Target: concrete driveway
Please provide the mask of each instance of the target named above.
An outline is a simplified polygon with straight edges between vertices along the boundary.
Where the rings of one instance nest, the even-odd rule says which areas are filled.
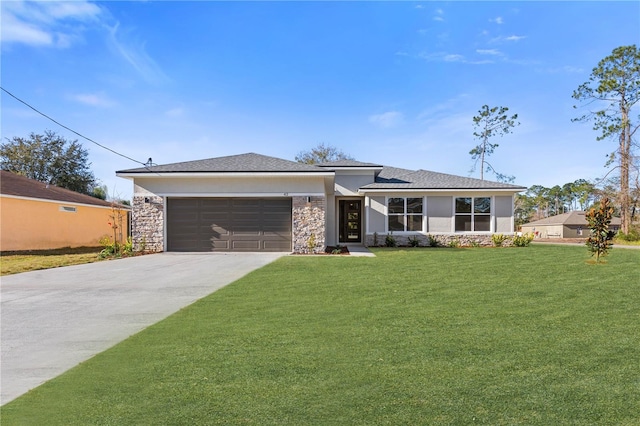
[[[1,388],[0,403],[4,404],[147,327],[201,298],[284,255],[279,253],[222,254],[218,253],[194,254],[164,253],[12,275],[1,278],[1,363],[0,372]]]

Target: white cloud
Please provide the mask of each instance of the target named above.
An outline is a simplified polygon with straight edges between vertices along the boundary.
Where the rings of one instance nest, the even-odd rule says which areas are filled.
[[[518,41],[522,39],[526,38],[526,36],[522,36],[512,35],[505,38],[506,41]]]
[[[396,111],[389,111],[381,114],[377,114],[369,116],[369,122],[381,128],[388,128],[395,127],[401,124],[404,120],[403,113]]]
[[[424,9],[424,6],[420,4],[419,4],[414,7],[417,9]]]
[[[493,60],[487,59],[476,60],[468,59],[463,55],[455,53],[440,52],[434,53],[427,53],[423,52],[418,55],[419,58],[429,61],[437,61],[455,63],[463,63],[475,65],[489,64],[494,62]]]
[[[110,99],[105,95],[101,93],[82,93],[80,94],[76,94],[71,96],[72,99],[83,104],[92,106],[97,107],[111,107],[115,105],[115,102]]]
[[[42,46],[51,45],[53,42],[53,35],[48,32],[43,30],[37,26],[21,21],[14,16],[5,12],[4,11],[2,19],[1,39],[3,43],[11,43],[13,42],[26,44],[34,46]]]
[[[512,35],[510,36],[502,36],[496,37],[490,40],[491,43],[496,43],[513,42],[517,42],[525,38],[526,38],[526,36]]]
[[[489,22],[493,22],[499,25],[503,24],[504,22],[503,18],[499,16],[493,19],[489,19]]]
[[[64,2],[50,1],[2,1],[0,6],[2,10],[2,28],[0,36],[3,43],[18,43],[36,46],[48,46],[60,48],[65,48],[70,46],[74,40],[79,39],[83,28],[75,23],[95,20],[103,12],[97,5],[83,1]]]
[[[144,43],[136,42],[128,39],[128,34],[124,31],[120,31],[118,22],[114,27],[109,28],[109,43],[113,50],[123,58],[127,62],[147,81],[154,84],[166,83],[169,79],[155,61],[147,54]]]
[[[478,49],[477,48],[476,53],[483,55],[502,56],[503,56],[503,53],[496,49]]]
[[[444,17],[444,10],[439,8],[434,11],[434,16],[432,19],[435,21],[443,22],[445,20]]]

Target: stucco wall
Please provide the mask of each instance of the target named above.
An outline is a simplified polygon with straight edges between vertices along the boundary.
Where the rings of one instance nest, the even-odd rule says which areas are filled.
[[[453,200],[451,196],[429,196],[427,199],[427,232],[452,232]]]
[[[495,222],[495,233],[509,233],[514,231],[513,226],[514,226],[513,211],[513,196],[497,196],[494,198]]]
[[[383,233],[386,228],[385,201],[385,197],[368,197],[369,204],[368,211],[368,225],[367,232],[371,233],[375,232],[379,233]]]
[[[173,196],[186,195],[209,196],[284,196],[310,194],[325,194],[324,176],[298,176],[292,177],[258,176],[256,177],[213,177],[191,178],[136,178],[134,189],[135,194],[149,193],[160,195],[169,195]]]
[[[113,222],[114,210],[108,207],[94,206],[82,204],[43,201],[32,199],[14,198],[3,196],[0,200],[0,251],[42,250],[69,247],[100,247],[99,241],[104,235],[113,238]],[[128,236],[127,210],[117,209],[114,216],[122,218],[122,223],[116,231],[119,239],[121,234],[124,241]],[[75,212],[65,211],[62,207],[75,208]]]

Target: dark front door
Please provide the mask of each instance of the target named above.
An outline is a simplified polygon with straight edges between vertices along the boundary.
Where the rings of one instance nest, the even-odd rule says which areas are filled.
[[[361,200],[339,200],[339,243],[357,243],[361,242],[362,215],[361,208]]]

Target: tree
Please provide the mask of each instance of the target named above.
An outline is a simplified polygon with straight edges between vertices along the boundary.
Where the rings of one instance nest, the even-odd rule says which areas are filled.
[[[608,230],[614,210],[610,204],[609,199],[605,197],[601,200],[600,205],[596,208],[591,208],[586,214],[586,219],[591,232],[586,244],[593,255],[597,256],[595,261],[599,263],[600,257],[605,256],[608,252],[612,244],[613,234]]]
[[[108,190],[107,186],[103,184],[104,185],[98,185],[94,186],[93,190],[91,195],[96,198],[103,199],[101,200],[106,200],[108,196]]]
[[[480,179],[484,179],[485,164],[488,171],[493,171],[499,181],[514,181],[514,176],[507,176],[497,172],[489,162],[485,158],[492,154],[499,145],[495,143],[491,143],[490,140],[495,135],[503,136],[510,133],[512,128],[520,124],[517,120],[517,113],[510,117],[507,116],[508,107],[497,107],[489,108],[486,104],[478,111],[479,115],[473,117],[474,129],[473,135],[481,142],[469,152],[475,161],[473,171],[479,160],[481,164]]]
[[[317,164],[342,160],[354,160],[354,158],[332,146],[321,143],[315,147],[308,151],[303,151],[296,155],[295,160],[300,163],[309,164]]]
[[[5,143],[0,144],[0,169],[12,172],[40,181],[85,194],[92,195],[97,181],[89,168],[88,153],[77,140],[69,141],[51,131],[45,131],[44,135],[32,133],[28,138],[14,137]]]
[[[640,99],[640,52],[635,45],[616,47],[610,55],[601,60],[593,70],[588,81],[579,86],[573,93],[573,98],[593,106],[595,110],[573,120],[576,121],[593,121],[593,129],[601,132],[597,140],[612,138],[617,139],[618,147],[611,155],[607,166],[617,159],[620,177],[619,196],[621,223],[621,230],[625,233],[629,233],[630,221],[630,204],[629,175],[632,158],[633,137],[638,128],[638,124],[632,124],[632,111]]]

